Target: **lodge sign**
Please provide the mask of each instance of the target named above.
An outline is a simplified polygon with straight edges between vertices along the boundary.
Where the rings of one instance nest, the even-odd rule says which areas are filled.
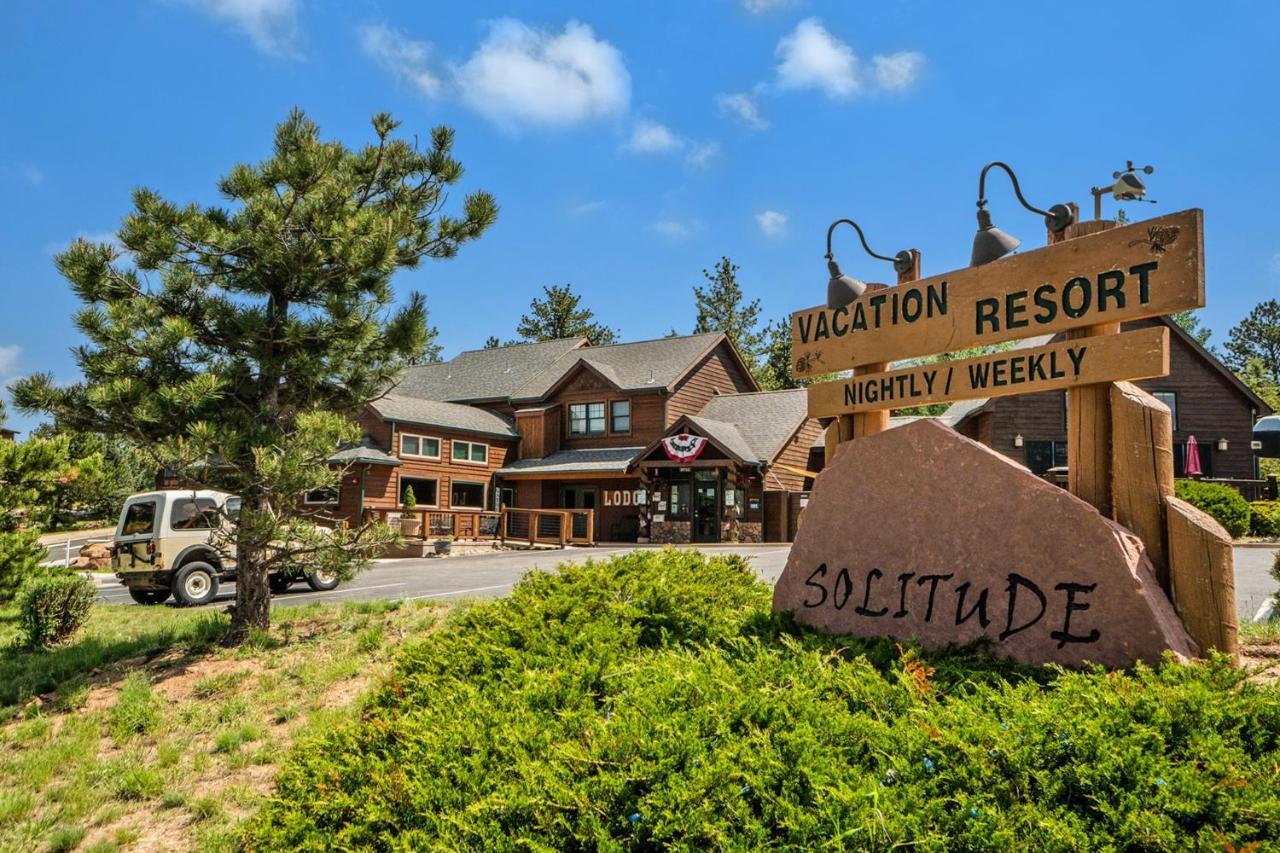
[[[1077,385],[1163,376],[1169,373],[1169,331],[1163,328],[1148,328],[1119,334],[1060,341],[1037,347],[1010,350],[976,358],[935,363],[882,372],[870,373],[813,385],[808,388],[809,416],[821,418],[857,412],[1065,389]]]
[[[929,355],[1095,325],[1161,315],[1204,305],[1202,233],[1202,210],[1192,209],[1044,247],[991,262],[893,287],[872,290],[845,306],[804,310],[792,316],[793,373],[800,377],[819,375],[861,365]]]

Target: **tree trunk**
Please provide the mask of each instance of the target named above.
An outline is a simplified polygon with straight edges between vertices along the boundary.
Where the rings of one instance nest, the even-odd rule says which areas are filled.
[[[223,644],[230,646],[242,645],[250,639],[255,629],[263,633],[269,629],[270,617],[270,593],[263,543],[255,541],[252,532],[257,526],[249,524],[250,535],[246,537],[243,526],[237,534],[237,561],[236,600],[229,629]],[[269,501],[264,497],[255,498],[252,502],[246,497],[242,509],[242,514],[252,506],[254,513],[265,513],[269,511]]]

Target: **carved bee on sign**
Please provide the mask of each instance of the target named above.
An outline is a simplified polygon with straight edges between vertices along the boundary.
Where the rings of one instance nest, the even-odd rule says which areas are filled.
[[[1170,247],[1175,244],[1180,234],[1181,229],[1177,226],[1165,225],[1151,227],[1147,229],[1147,238],[1130,242],[1130,246],[1146,244],[1153,254],[1162,254]]]
[[[822,358],[821,353],[815,353],[811,351],[807,351],[796,360],[796,369],[803,373],[807,373],[814,369],[815,363],[822,363]]]

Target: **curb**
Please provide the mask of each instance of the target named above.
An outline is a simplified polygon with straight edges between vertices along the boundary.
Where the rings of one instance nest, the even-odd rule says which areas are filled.
[[[1267,622],[1277,618],[1280,614],[1276,613],[1276,601],[1274,596],[1270,596],[1263,603],[1255,614],[1252,621],[1257,622]]]
[[[1276,550],[1280,550],[1280,541],[1274,542],[1232,542],[1232,548],[1250,548]]]

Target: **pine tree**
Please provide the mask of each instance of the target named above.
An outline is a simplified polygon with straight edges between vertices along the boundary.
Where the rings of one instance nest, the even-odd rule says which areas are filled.
[[[501,342],[497,336],[489,336],[484,343],[484,349],[493,349],[501,346]]]
[[[237,565],[236,602],[227,643],[238,643],[269,625],[268,571],[299,561],[349,577],[388,533],[365,526],[324,535],[305,517],[300,500],[308,490],[336,487],[340,474],[325,464],[338,444],[360,436],[350,417],[391,385],[404,365],[429,353],[430,339],[425,300],[415,293],[397,310],[390,278],[399,269],[454,256],[462,243],[478,238],[496,218],[496,202],[485,192],[472,193],[462,202],[460,215],[444,213],[448,188],[462,177],[462,166],[451,154],[455,134],[444,126],[432,130],[427,147],[392,136],[398,124],[386,113],[373,117],[374,141],[356,150],[320,139],[318,127],[297,109],[276,129],[272,156],[258,165],[237,165],[218,183],[228,207],[178,206],[148,188],[134,191],[134,207],[117,236],[132,265],[122,264],[116,247],[79,240],[56,258],[57,266],[83,304],[75,322],[88,341],[74,352],[85,379],[68,387],[57,387],[48,373],[15,384],[14,398],[23,410],[49,412],[69,428],[129,436],[184,472],[186,479],[239,494],[243,504],[234,532]]]
[[[1173,313],[1170,318],[1185,331],[1189,334],[1202,346],[1208,347],[1208,342],[1212,335],[1212,331],[1206,327],[1202,326],[1199,311],[1188,310]]]
[[[67,442],[65,438],[50,439],[33,437],[21,442],[0,439],[0,603],[10,600],[24,581],[38,573],[47,554],[39,541],[40,528],[31,522],[41,515],[41,508],[66,474],[67,464]],[[4,407],[0,404],[0,427],[4,421]]]
[[[698,316],[693,333],[701,333],[717,331],[724,332],[754,373],[760,374],[763,370],[761,360],[766,350],[766,331],[760,328],[761,309],[759,299],[747,303],[737,279],[738,266],[732,263],[728,257],[723,257],[714,265],[714,271],[702,270],[708,285],[694,288]]]
[[[1272,377],[1280,379],[1280,301],[1274,299],[1263,302],[1254,307],[1250,314],[1229,332],[1228,340],[1224,345],[1224,362],[1235,371],[1242,371],[1253,358],[1261,359],[1263,372]]]
[[[585,337],[595,345],[609,345],[617,341],[617,333],[608,327],[595,321],[593,311],[580,305],[582,297],[574,292],[571,284],[547,286],[543,288],[544,298],[532,300],[529,313],[522,316],[515,330],[521,341],[533,342]]]

